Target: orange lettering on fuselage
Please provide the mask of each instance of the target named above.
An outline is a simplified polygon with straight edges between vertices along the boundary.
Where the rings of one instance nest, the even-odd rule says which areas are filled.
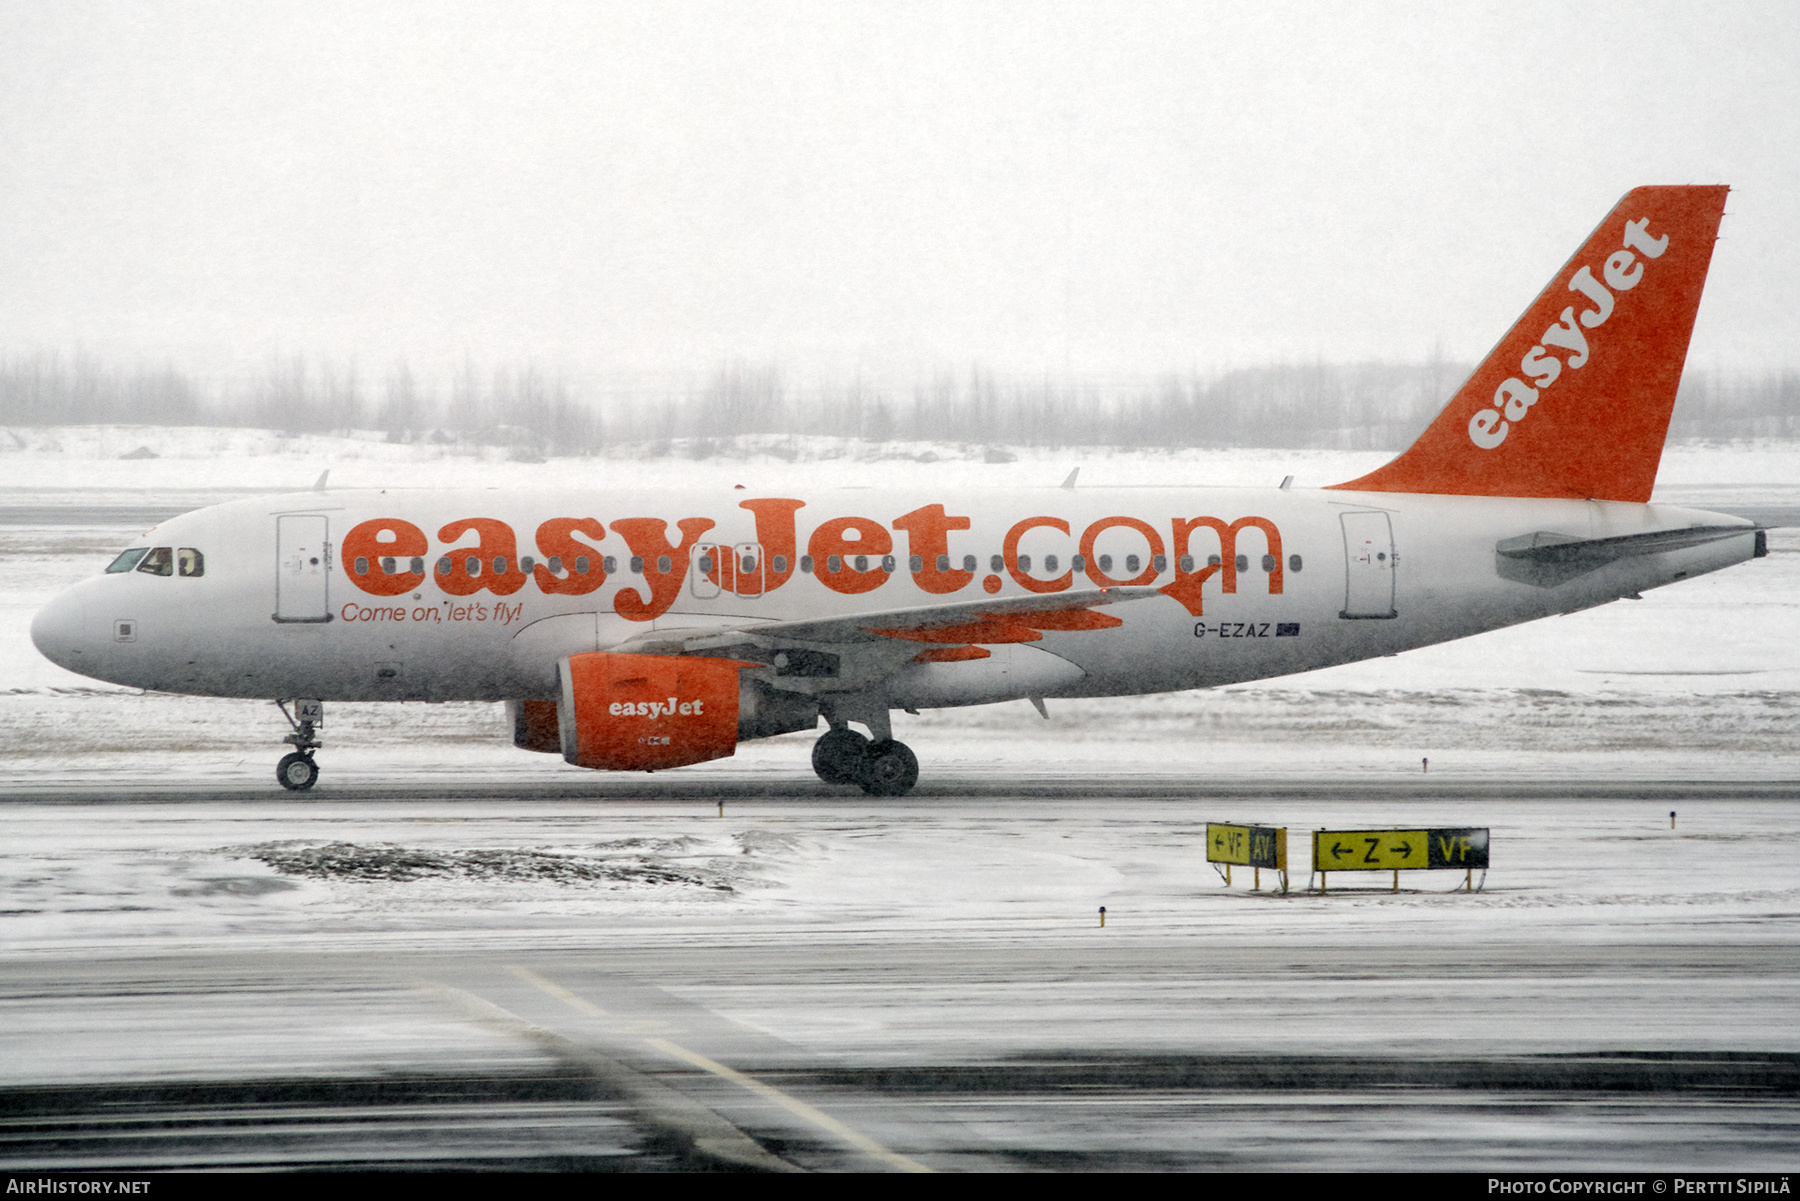
[[[603,568],[604,558],[596,548],[573,539],[577,531],[598,542],[605,537],[604,527],[596,518],[564,518],[548,519],[537,528],[536,541],[539,551],[547,557],[559,560],[564,574],[559,578],[544,564],[535,565],[533,577],[540,591],[546,594],[583,595],[597,590],[608,578]],[[578,570],[577,560],[585,559],[586,572]]]
[[[353,583],[362,591],[379,596],[396,596],[419,588],[424,583],[425,573],[408,570],[387,571],[384,559],[394,559],[393,566],[398,567],[400,562],[423,556],[429,552],[429,544],[425,534],[414,524],[396,519],[383,518],[362,522],[345,534],[340,551],[340,557]]]
[[[510,526],[496,519],[470,518],[445,525],[437,535],[442,542],[450,543],[470,532],[475,532],[480,540],[475,548],[447,548],[434,576],[442,591],[455,596],[466,596],[484,590],[500,595],[510,595],[524,586],[527,576],[518,567],[514,532]]]
[[[814,560],[814,572],[817,579],[831,590],[848,595],[860,594],[874,590],[887,582],[888,573],[882,569],[879,559],[892,551],[892,539],[883,526],[867,518],[844,517],[826,521],[816,528],[809,541],[808,549]],[[860,570],[852,565],[856,557],[878,560]],[[849,538],[850,531],[856,531],[857,539]]]
[[[1191,519],[1173,519],[1173,547],[1176,569],[1176,580],[1159,590],[1184,605],[1192,616],[1203,616],[1202,585],[1215,574],[1221,575],[1221,592],[1233,594],[1237,591],[1236,541],[1238,532],[1245,527],[1255,527],[1263,533],[1271,563],[1269,574],[1269,591],[1271,595],[1282,593],[1284,581],[1281,538],[1277,527],[1270,520],[1256,516],[1246,516],[1228,525],[1220,519],[1205,516]],[[1220,545],[1219,561],[1197,571],[1183,572],[1180,566],[1182,559],[1189,554],[1189,542],[1192,532],[1200,528],[1212,529],[1218,537]]]
[[[772,592],[788,581],[796,567],[797,536],[795,514],[806,502],[787,498],[768,498],[741,501],[739,507],[751,512],[755,518],[756,540],[763,550],[763,593]]]
[[[609,579],[597,544],[607,537],[606,527],[593,517],[556,517],[540,523],[535,538],[537,549],[562,570],[539,561],[528,574],[520,568],[513,527],[493,518],[468,518],[443,526],[437,537],[448,544],[472,532],[480,539],[475,547],[446,547],[425,574],[399,568],[427,555],[431,544],[419,527],[396,518],[377,518],[355,525],[345,536],[339,557],[352,584],[373,596],[397,596],[431,578],[451,597],[486,591],[509,597],[532,578],[542,594],[583,595],[596,591]],[[1003,537],[1002,561],[1018,586],[1039,594],[1069,590],[1079,570],[1101,588],[1150,584],[1172,567],[1175,579],[1159,589],[1199,617],[1203,612],[1202,586],[1217,575],[1221,593],[1235,594],[1238,582],[1237,535],[1251,526],[1264,534],[1269,594],[1283,593],[1285,565],[1280,532],[1272,520],[1250,515],[1229,523],[1211,516],[1172,519],[1171,561],[1164,559],[1164,539],[1146,520],[1119,515],[1100,518],[1084,529],[1069,571],[1048,579],[1035,578],[1021,566],[1019,543],[1034,528],[1072,533],[1068,520],[1041,514],[1015,522]],[[613,610],[632,621],[650,621],[670,610],[679,594],[696,544],[717,523],[701,517],[679,518],[680,544],[668,542],[666,520],[640,517],[613,520],[612,531],[627,543],[648,588],[621,588],[614,597]],[[814,528],[807,542],[812,574],[828,589],[848,596],[870,592],[889,582],[894,542],[886,527],[865,516],[831,518]],[[969,517],[949,515],[942,504],[929,504],[900,515],[891,525],[907,535],[910,556],[920,560],[919,571],[907,571],[921,591],[946,596],[970,586],[976,572],[938,567],[949,555],[949,533],[971,528]],[[786,584],[798,567],[797,513],[806,503],[793,498],[761,498],[739,503],[754,515],[763,592]],[[1128,578],[1114,578],[1101,568],[1097,540],[1110,529],[1130,529],[1143,538],[1149,553],[1144,569]],[[1189,544],[1199,529],[1212,530],[1220,546],[1215,561],[1196,568]],[[730,565],[719,561],[708,573],[730,588]],[[734,553],[723,545],[715,552],[724,560]],[[989,578],[986,591],[998,591],[999,581]],[[1054,571],[1055,555],[1046,555],[1045,567]]]
[[[923,591],[935,594],[953,593],[968,585],[974,578],[974,572],[960,569],[939,570],[938,563],[940,557],[948,559],[948,531],[970,530],[971,522],[968,517],[948,516],[942,504],[930,504],[914,510],[893,521],[891,526],[908,534],[910,556],[921,559],[921,569],[914,573],[916,582]]]
[[[1018,547],[1023,534],[1034,528],[1055,528],[1068,535],[1071,526],[1063,519],[1047,516],[1037,516],[1021,520],[1008,531],[1003,543],[1003,560],[1006,568],[1016,583],[1030,591],[1038,593],[1049,593],[1063,591],[1071,587],[1073,580],[1072,570],[1050,580],[1037,580],[1020,569]]]
[[[614,611],[629,620],[650,621],[668,611],[677,597],[687,572],[690,552],[700,536],[716,524],[707,518],[682,518],[676,523],[683,537],[679,545],[671,545],[666,537],[667,522],[662,519],[646,518],[625,518],[612,521],[613,530],[624,538],[634,557],[642,561],[643,575],[649,590],[648,602],[634,588],[620,588],[614,599]]]
[[[1080,553],[1085,561],[1090,578],[1101,587],[1146,585],[1157,577],[1156,561],[1164,552],[1164,545],[1160,536],[1150,524],[1140,519],[1121,516],[1101,518],[1088,527],[1080,541]],[[1149,552],[1143,571],[1129,579],[1121,580],[1114,579],[1105,574],[1098,565],[1094,551],[1095,543],[1100,533],[1110,528],[1132,528],[1145,537]]]

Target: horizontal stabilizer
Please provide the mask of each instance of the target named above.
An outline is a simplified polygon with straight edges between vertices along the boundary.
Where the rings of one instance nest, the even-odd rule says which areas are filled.
[[[1755,527],[1746,525],[1701,526],[1601,538],[1584,538],[1552,532],[1542,531],[1501,540],[1495,546],[1499,574],[1504,578],[1541,587],[1553,587],[1620,560],[1701,546],[1728,538],[1758,533]]]

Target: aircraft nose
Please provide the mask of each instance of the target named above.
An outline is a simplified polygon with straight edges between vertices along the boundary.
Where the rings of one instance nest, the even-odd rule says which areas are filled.
[[[91,656],[91,648],[86,646],[84,607],[78,599],[64,594],[43,607],[33,617],[30,628],[31,638],[38,651],[55,664],[81,673],[83,659]]]

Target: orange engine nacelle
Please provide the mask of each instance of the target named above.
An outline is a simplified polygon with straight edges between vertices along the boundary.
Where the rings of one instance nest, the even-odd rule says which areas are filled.
[[[595,769],[654,771],[733,755],[738,738],[739,668],[757,665],[717,658],[657,656],[598,652],[572,656],[562,661],[557,720],[564,759],[573,764]]]

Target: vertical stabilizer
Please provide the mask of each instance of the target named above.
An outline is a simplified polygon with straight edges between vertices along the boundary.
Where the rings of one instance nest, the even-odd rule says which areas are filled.
[[[1643,502],[1649,500],[1728,190],[1725,186],[1641,187],[1628,192],[1477,369],[1413,446],[1380,469],[1335,487],[1349,490],[1529,497],[1571,497]]]

